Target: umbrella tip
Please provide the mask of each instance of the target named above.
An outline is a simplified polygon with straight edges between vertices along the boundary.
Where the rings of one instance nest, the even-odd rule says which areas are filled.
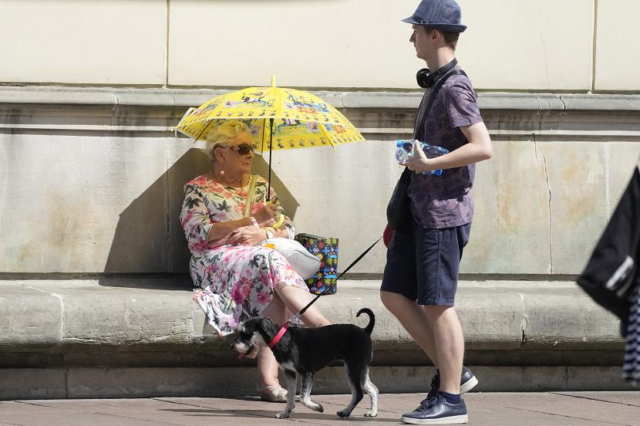
[[[271,85],[272,87],[276,87],[276,75],[271,75]]]

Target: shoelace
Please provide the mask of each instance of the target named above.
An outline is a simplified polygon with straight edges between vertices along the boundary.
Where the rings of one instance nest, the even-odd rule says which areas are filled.
[[[440,384],[439,375],[437,374],[432,377],[430,388],[430,390],[427,396],[428,399],[434,398],[437,394],[437,389],[439,389]]]
[[[417,412],[422,411],[431,407],[437,400],[437,394],[436,397],[428,398],[426,398],[420,402],[420,406],[413,411]]]
[[[437,374],[432,377],[432,379],[430,387],[431,388],[426,398],[421,401],[419,407],[418,407],[413,411],[420,411],[432,405],[437,396],[437,392],[435,395],[430,396],[431,393],[434,388],[439,386],[439,377]]]

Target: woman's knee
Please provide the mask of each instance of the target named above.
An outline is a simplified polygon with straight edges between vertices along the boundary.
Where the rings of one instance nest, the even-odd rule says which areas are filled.
[[[278,295],[274,293],[271,301],[267,307],[263,310],[262,315],[268,317],[273,321],[279,323],[283,323],[286,319],[287,313],[287,309],[285,305]]]

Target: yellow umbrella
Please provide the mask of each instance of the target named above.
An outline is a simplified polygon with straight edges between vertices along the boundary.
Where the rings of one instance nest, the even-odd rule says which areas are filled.
[[[318,97],[307,92],[286,88],[276,87],[273,75],[271,87],[253,87],[219,96],[198,107],[187,112],[175,129],[197,141],[206,137],[208,132],[223,120],[237,119],[245,121],[249,125],[255,151],[260,152],[269,151],[269,187],[271,178],[271,150],[325,146],[335,146],[365,140],[358,130],[336,109]]]

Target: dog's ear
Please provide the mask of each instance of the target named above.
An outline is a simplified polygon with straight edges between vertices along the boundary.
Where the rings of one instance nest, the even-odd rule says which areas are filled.
[[[256,327],[259,327],[259,323],[258,318],[252,318],[240,324],[239,329],[238,327],[238,332],[242,334],[253,334],[255,331]]]
[[[279,329],[278,325],[274,324],[272,320],[266,317],[258,317],[251,320],[255,320],[255,329],[269,336],[275,335]]]

